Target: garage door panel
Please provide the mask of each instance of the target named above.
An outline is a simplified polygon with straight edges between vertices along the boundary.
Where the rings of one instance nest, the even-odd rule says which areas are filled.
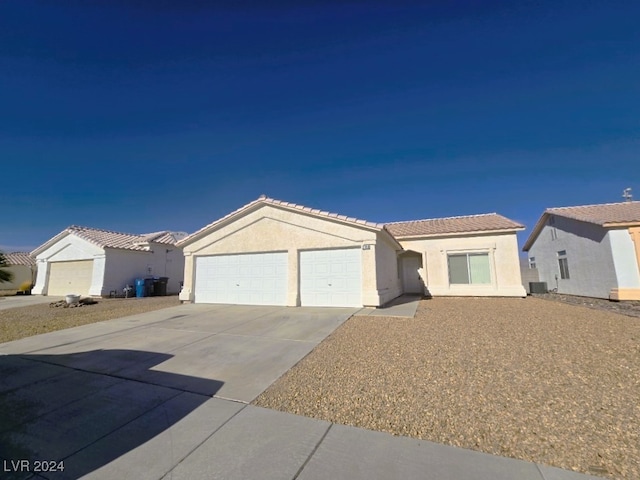
[[[197,257],[196,265],[195,302],[206,303],[256,304],[267,305],[286,305],[287,281],[287,268],[288,254],[284,252],[244,254]]]
[[[49,268],[48,295],[64,295],[69,294],[88,295],[92,283],[93,267],[93,260],[83,260],[81,261],[55,262],[50,263]]]
[[[301,305],[306,306],[362,306],[361,295],[362,282],[361,253],[360,249],[346,249],[304,251],[300,253],[300,283]]]

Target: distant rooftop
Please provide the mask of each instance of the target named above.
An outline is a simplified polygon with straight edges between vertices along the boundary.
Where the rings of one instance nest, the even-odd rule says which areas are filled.
[[[567,207],[549,208],[544,213],[561,216],[602,226],[621,223],[640,223],[640,201],[634,201],[630,202],[624,202]]]
[[[630,202],[623,202],[565,207],[558,207],[546,209],[534,227],[529,237],[526,241],[523,247],[523,251],[528,251],[531,247],[542,230],[548,217],[553,215],[593,224],[606,228],[620,226],[640,226],[640,201],[634,201]]]
[[[178,241],[187,236],[186,232],[179,232],[163,231],[144,234],[132,234],[88,227],[78,226],[73,225],[67,228],[41,246],[34,250],[31,254],[36,255],[40,251],[63,236],[70,233],[75,235],[89,242],[102,248],[112,248],[141,251],[149,250],[149,243],[154,243],[168,245],[175,245]]]
[[[36,263],[34,258],[30,256],[29,252],[13,252],[5,254],[5,258],[8,265],[21,265],[32,266]]]

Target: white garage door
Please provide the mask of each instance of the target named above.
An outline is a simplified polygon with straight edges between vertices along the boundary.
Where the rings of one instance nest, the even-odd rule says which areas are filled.
[[[80,261],[50,262],[49,271],[48,295],[65,295],[69,294],[88,295],[92,283],[93,265],[93,260],[84,260]]]
[[[357,248],[345,249],[304,251],[300,252],[300,289],[302,306],[362,306],[362,299],[361,295],[362,283],[361,250]]]
[[[288,256],[287,252],[242,254],[196,257],[195,303],[220,303],[254,305],[286,305],[287,295],[287,274]]]

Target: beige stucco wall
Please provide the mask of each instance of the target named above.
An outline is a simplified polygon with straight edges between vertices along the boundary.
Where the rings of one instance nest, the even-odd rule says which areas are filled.
[[[364,305],[379,306],[397,287],[389,276],[380,274],[376,266],[378,261],[389,263],[388,259],[395,256],[394,243],[383,238],[388,234],[369,228],[362,228],[339,221],[323,218],[310,214],[269,205],[259,205],[255,208],[234,217],[227,222],[216,227],[209,233],[183,246],[185,257],[184,286],[179,298],[184,301],[194,301],[195,262],[194,257],[201,256],[240,253],[259,253],[281,251],[288,251],[288,288],[287,305],[296,306],[300,304],[299,285],[299,254],[300,250],[335,248],[360,247],[362,254],[362,297]]]
[[[419,273],[427,289],[425,293],[434,296],[514,296],[523,297],[527,295],[521,283],[517,239],[515,232],[508,234],[479,234],[462,236],[398,240],[404,249],[418,252],[422,255],[423,266]],[[485,252],[489,253],[492,283],[484,285],[449,285],[447,254]]]
[[[612,243],[612,252],[618,278],[618,284],[617,288],[612,288],[609,295],[610,300],[640,300],[639,274],[640,270],[640,227],[629,227],[628,232],[632,244],[627,244],[627,248],[620,242]],[[620,232],[620,237],[624,237],[623,232]]]
[[[375,251],[376,261],[377,288],[380,299],[379,305],[383,305],[402,294],[402,282],[398,268],[398,255],[400,252],[395,250],[397,248],[384,234],[379,234],[378,244]]]
[[[0,290],[13,291],[18,291],[23,283],[27,282],[34,283],[35,279],[36,266],[18,265],[12,265],[2,268],[14,274],[11,282],[0,282]]]

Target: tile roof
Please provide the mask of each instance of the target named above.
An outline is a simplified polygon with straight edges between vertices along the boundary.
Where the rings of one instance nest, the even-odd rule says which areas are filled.
[[[179,239],[188,236],[183,232],[176,232],[164,231],[145,234],[131,234],[93,228],[77,226],[70,226],[65,231],[72,233],[82,238],[103,248],[118,248],[132,250],[148,250],[148,242],[174,245]]]
[[[515,222],[501,215],[494,213],[484,214],[430,219],[410,221],[387,223],[386,227],[394,236],[398,238],[418,236],[432,236],[461,233],[470,233],[484,231],[510,231],[521,230],[525,228],[522,224]]]
[[[5,254],[5,258],[8,265],[21,265],[32,266],[36,264],[35,259],[27,252],[14,252]]]
[[[326,211],[307,207],[297,204],[274,199],[262,195],[257,199],[211,223],[202,228],[178,242],[179,246],[190,240],[199,236],[204,232],[220,224],[242,212],[261,204],[267,204],[281,207],[292,210],[296,210],[310,214],[341,221],[357,225],[380,230],[384,229],[384,224],[371,222]]]
[[[172,245],[176,243],[180,240],[184,238],[188,235],[186,232],[180,232],[163,231],[147,234],[139,235],[144,238],[144,241],[164,244],[168,244]]]
[[[534,227],[523,247],[523,251],[529,251],[535,241],[542,230],[549,216],[554,215],[597,225],[604,227],[627,226],[640,226],[640,201],[634,201],[630,202],[621,202],[605,204],[598,204],[568,207],[558,207],[546,209]]]
[[[168,245],[175,245],[178,240],[187,236],[186,232],[176,232],[164,231],[145,234],[132,234],[112,231],[108,230],[72,225],[64,230],[41,246],[30,253],[35,256],[48,246],[63,238],[67,234],[73,234],[89,242],[102,248],[113,248],[140,251],[148,251],[150,242]]]
[[[623,223],[640,223],[640,201],[635,201],[631,202],[625,202],[567,207],[551,208],[546,209],[544,213],[556,215],[594,224],[602,226]]]

